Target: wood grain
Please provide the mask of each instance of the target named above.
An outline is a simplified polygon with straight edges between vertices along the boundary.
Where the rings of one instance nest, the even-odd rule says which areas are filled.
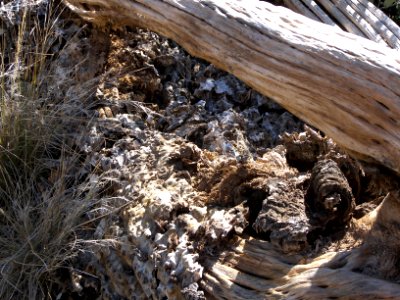
[[[342,31],[332,26],[321,24],[281,7],[276,7],[268,3],[251,0],[241,1],[211,0],[64,0],[69,7],[86,19],[102,25],[133,25],[147,28],[176,41],[193,55],[204,59],[233,74],[261,93],[272,98],[292,113],[324,132],[358,157],[372,159],[400,174],[400,137],[399,124],[400,102],[400,52],[385,46]]]

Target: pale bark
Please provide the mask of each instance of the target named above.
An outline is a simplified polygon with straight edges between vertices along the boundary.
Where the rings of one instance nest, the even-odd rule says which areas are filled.
[[[383,25],[385,28],[379,27],[379,31],[384,33],[384,35],[390,37],[391,43],[393,43],[393,47],[400,50],[400,27],[395,24],[395,22],[388,17],[380,10],[376,7],[368,0],[346,0],[352,2],[352,6],[355,5],[366,14],[370,15],[371,20],[370,24],[374,24],[379,26]]]
[[[285,6],[296,12],[301,14],[311,19],[318,21],[320,20],[318,16],[315,13],[315,12],[310,9],[306,6],[299,0],[284,0],[284,2]]]
[[[325,24],[336,24],[342,26],[347,31],[370,39],[377,42],[388,44],[391,48],[400,49],[400,29],[392,20],[376,7],[367,0],[310,0],[302,0],[307,7],[303,7],[303,9],[297,9],[298,5],[294,5],[297,0],[284,0],[285,6],[307,17],[313,13]],[[328,16],[322,9],[323,7],[328,12]],[[335,17],[335,23],[330,19]]]
[[[329,0],[318,0],[318,3],[328,11],[330,15],[331,15],[349,32],[360,36],[364,36],[364,35],[363,31],[359,29],[359,26],[356,26],[348,17],[347,13],[339,9],[333,1]]]
[[[383,42],[382,38],[379,34],[366,20],[345,1],[339,0],[332,0],[333,4],[355,24],[361,31],[364,35],[366,37],[376,42]]]
[[[322,10],[314,0],[303,0],[303,1],[308,8],[324,23],[329,25],[336,26],[337,26],[335,22]]]
[[[393,48],[400,49],[400,28],[389,18],[385,15],[378,9],[369,2],[366,3],[361,0],[345,0],[361,17],[360,19],[365,20],[368,24],[374,28],[376,32],[380,34],[380,35],[387,44]],[[385,24],[390,24],[389,26]]]

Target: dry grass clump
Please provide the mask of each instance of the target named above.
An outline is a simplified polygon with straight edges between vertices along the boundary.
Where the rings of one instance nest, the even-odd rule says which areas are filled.
[[[16,192],[2,195],[2,207],[0,211],[0,275],[0,299],[19,299],[24,298],[33,299],[46,298],[50,295],[57,271],[61,268],[66,267],[66,263],[80,251],[82,246],[76,243],[74,233],[77,229],[83,214],[89,209],[87,203],[76,193],[66,187],[62,180],[58,180],[52,188],[48,188],[44,193],[39,190],[36,178],[23,178],[12,185]]]
[[[51,48],[57,38],[55,23],[63,9],[53,1],[27,1],[7,1],[0,19],[1,23],[0,48],[0,215],[0,299],[35,299],[52,298],[53,286],[57,280],[56,273],[62,268],[66,268],[69,260],[82,250],[82,245],[78,243],[75,235],[84,216],[93,203],[73,186],[78,182],[73,173],[79,168],[78,157],[67,145],[68,136],[64,128],[72,128],[80,120],[71,114],[69,99],[54,99],[55,106],[51,104],[53,99],[44,98],[49,94],[43,88],[51,62]],[[8,7],[10,14],[4,14]]]

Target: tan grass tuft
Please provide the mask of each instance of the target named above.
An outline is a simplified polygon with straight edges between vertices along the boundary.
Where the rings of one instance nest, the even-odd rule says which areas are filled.
[[[0,19],[2,27],[8,29],[0,37],[0,220],[0,299],[38,299],[51,298],[52,285],[56,283],[56,275],[83,247],[82,243],[77,241],[76,234],[85,214],[90,210],[93,204],[88,195],[75,189],[76,179],[73,175],[79,168],[79,157],[67,146],[68,134],[64,128],[73,128],[80,120],[71,113],[71,106],[77,104],[65,99],[43,99],[46,94],[44,81],[51,64],[50,46],[56,41],[55,25],[63,9],[52,1],[38,1],[47,4],[43,21],[39,19],[29,10],[37,1],[20,1],[22,9],[18,24],[6,24],[6,20]],[[7,5],[12,6],[16,1],[9,1]],[[74,107],[76,111],[86,109]]]

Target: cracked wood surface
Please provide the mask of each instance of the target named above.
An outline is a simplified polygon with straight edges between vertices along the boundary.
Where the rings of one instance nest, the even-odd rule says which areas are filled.
[[[331,136],[341,145],[360,158],[371,158],[399,173],[400,169],[400,138],[398,129],[400,106],[400,53],[385,46],[345,32],[331,26],[318,23],[281,7],[277,7],[265,2],[254,1],[200,0],[196,1],[182,0],[147,1],[135,0],[68,0],[66,5],[83,17],[98,24],[131,25],[144,27],[173,39],[185,48],[191,54],[209,61],[218,67],[233,74],[261,93],[272,98],[292,113]]]
[[[400,295],[399,284],[368,276],[368,262],[375,255],[376,266],[383,265],[380,261],[393,259],[392,255],[379,254],[378,247],[392,249],[397,242],[384,238],[378,241],[375,236],[382,236],[389,227],[386,223],[395,222],[398,229],[398,224],[396,220],[400,206],[397,198],[389,195],[377,209],[354,223],[353,231],[362,230],[366,242],[360,247],[341,252],[330,251],[313,258],[307,258],[301,255],[284,255],[273,247],[271,243],[250,238],[244,239],[240,238],[216,259],[210,259],[206,261],[208,271],[205,274],[201,283],[202,288],[212,295],[209,299],[398,299]],[[389,268],[382,271],[389,272]],[[386,239],[388,243],[382,242]]]

